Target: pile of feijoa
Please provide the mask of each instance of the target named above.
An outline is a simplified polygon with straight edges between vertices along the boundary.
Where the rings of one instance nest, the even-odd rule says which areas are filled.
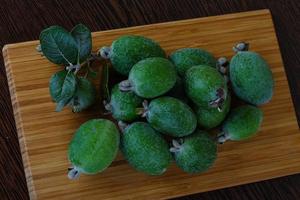
[[[79,112],[93,103],[96,98],[96,91],[87,74],[96,73],[91,69],[90,62],[98,59],[109,65],[126,79],[116,84],[104,86],[108,95],[104,95],[105,109],[117,121],[113,122],[107,119],[96,119],[90,120],[81,125],[74,135],[69,145],[68,158],[72,165],[68,174],[69,178],[74,179],[82,173],[87,174],[94,174],[105,170],[114,160],[119,149],[131,166],[138,171],[151,175],[160,175],[167,171],[169,166],[173,162],[186,173],[201,173],[207,171],[214,163],[217,158],[217,145],[229,140],[238,141],[250,138],[258,132],[264,115],[259,107],[272,99],[274,83],[271,70],[265,60],[257,53],[248,50],[249,44],[242,42],[233,47],[235,54],[230,61],[223,57],[216,60],[213,54],[201,48],[183,48],[176,50],[168,55],[156,41],[142,36],[132,35],[126,35],[115,39],[109,47],[101,47],[97,53],[91,53],[91,38],[90,33],[84,25],[78,25],[69,33],[61,27],[50,27],[41,33],[41,46],[40,51],[51,61],[65,68],[53,76],[50,83],[50,93],[53,99],[57,104],[57,110],[61,110],[65,106],[70,105],[74,112]],[[239,106],[232,105],[232,99],[239,102]],[[220,130],[218,135],[213,135],[211,130]],[[79,71],[84,69],[88,71],[81,76]],[[103,84],[107,84],[108,75],[104,80]],[[102,72],[107,75],[107,68]]]

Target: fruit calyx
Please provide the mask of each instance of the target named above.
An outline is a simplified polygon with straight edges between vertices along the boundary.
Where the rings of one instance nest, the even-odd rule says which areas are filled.
[[[226,57],[220,57],[217,61],[217,68],[219,72],[223,75],[227,74],[229,63],[229,62]]]
[[[144,100],[142,104],[143,106],[143,108],[139,109],[139,113],[137,114],[141,114],[141,117],[146,117],[149,111],[149,104],[147,100]]]
[[[173,145],[169,150],[171,151],[169,152],[176,153],[178,152],[182,149],[183,139],[179,139],[179,141],[178,141],[174,139],[172,141],[172,145]]]
[[[111,47],[103,46],[105,47],[100,48],[99,52],[98,50],[98,56],[99,54],[102,58],[106,59],[110,59],[111,55]]]
[[[112,106],[107,100],[103,100],[103,105],[105,110],[104,111],[102,114],[104,115],[108,115],[112,114]]]
[[[230,139],[230,137],[228,133],[222,132],[220,133],[219,133],[217,137],[217,141],[219,144],[223,144],[224,143],[228,140]]]
[[[128,124],[123,121],[118,121],[118,126],[122,133],[124,133],[125,130],[128,126]]]
[[[122,92],[131,91],[132,91],[133,87],[130,82],[129,80],[125,80],[121,82],[120,81],[119,88]]]
[[[243,42],[241,42],[237,44],[233,47],[233,51],[236,53],[243,51],[248,51],[249,49],[249,43]]]
[[[105,100],[103,100],[103,104],[105,109],[106,110],[110,112],[112,109],[112,107],[110,103]]]
[[[216,94],[217,98],[213,100],[212,99],[209,103],[209,106],[214,108],[218,108],[219,113],[220,112],[224,112],[223,111],[222,105],[226,98],[226,94],[223,88],[220,88],[216,90]]]
[[[78,170],[75,166],[71,166],[73,167],[68,168],[68,178],[71,180],[75,180],[79,178],[81,173],[79,169]]]
[[[36,51],[42,56],[44,56],[43,52],[42,51],[41,44],[38,44],[36,47]]]

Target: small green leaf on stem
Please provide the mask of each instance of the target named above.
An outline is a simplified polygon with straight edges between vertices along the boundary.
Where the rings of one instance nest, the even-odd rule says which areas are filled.
[[[90,30],[85,26],[82,24],[78,24],[71,30],[71,34],[75,40],[76,41],[79,52],[79,58],[78,56],[79,62],[82,62],[86,60],[91,53],[92,47],[92,39]]]
[[[76,79],[75,75],[72,72],[64,70],[56,73],[51,77],[49,86],[50,94],[52,98],[57,104],[56,111],[61,111],[64,106],[67,105],[70,100],[73,96],[76,90]]]
[[[47,58],[47,59],[56,64],[65,66],[68,65],[76,64],[78,56],[78,50],[76,42],[72,35],[63,28],[59,26],[52,26],[42,31],[40,35],[40,39],[41,49],[43,53]]]

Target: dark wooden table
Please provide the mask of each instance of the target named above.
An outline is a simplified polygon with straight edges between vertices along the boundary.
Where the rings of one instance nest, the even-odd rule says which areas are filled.
[[[290,85],[298,119],[300,115],[300,0],[294,0],[75,0],[0,0],[0,47],[6,44],[38,39],[40,31],[48,26],[56,24],[61,25],[69,29],[74,25],[78,23],[86,24],[92,31],[104,30],[146,24],[214,15],[266,8],[270,9],[272,13],[281,50]],[[0,200],[11,199],[22,200],[29,199],[22,163],[17,136],[3,61],[1,56],[0,63]],[[178,199],[213,199],[217,200],[270,199],[291,200],[300,199],[300,174],[261,182],[183,197]]]

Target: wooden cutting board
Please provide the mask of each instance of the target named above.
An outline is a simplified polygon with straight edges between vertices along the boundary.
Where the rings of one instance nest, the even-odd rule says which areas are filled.
[[[79,114],[73,114],[68,108],[59,113],[55,113],[55,105],[51,101],[48,90],[48,82],[51,75],[60,69],[42,57],[35,50],[38,41],[6,45],[3,50],[16,123],[30,196],[33,199],[152,199],[163,199],[211,190],[283,176],[300,172],[300,135],[288,84],[281,57],[270,13],[268,10],[256,11],[203,18],[179,21],[106,31],[93,33],[93,49],[109,44],[120,35],[127,34],[134,34],[143,35],[157,40],[168,53],[183,47],[200,47],[211,51],[216,57],[223,56],[231,57],[233,53],[231,49],[236,42],[246,41],[251,43],[251,49],[262,54],[270,65],[276,82],[274,97],[270,103],[262,107],[264,114],[264,121],[260,132],[258,136],[243,142],[230,142],[219,146],[219,156],[213,168],[205,173],[197,175],[189,175],[181,171],[173,164],[163,176],[152,177],[137,172],[133,169],[119,156],[109,169],[99,175],[91,176],[82,176],[78,181],[70,181],[67,177],[67,169],[69,165],[66,154],[67,145],[72,135],[80,124],[91,118],[101,117],[97,107]]]

